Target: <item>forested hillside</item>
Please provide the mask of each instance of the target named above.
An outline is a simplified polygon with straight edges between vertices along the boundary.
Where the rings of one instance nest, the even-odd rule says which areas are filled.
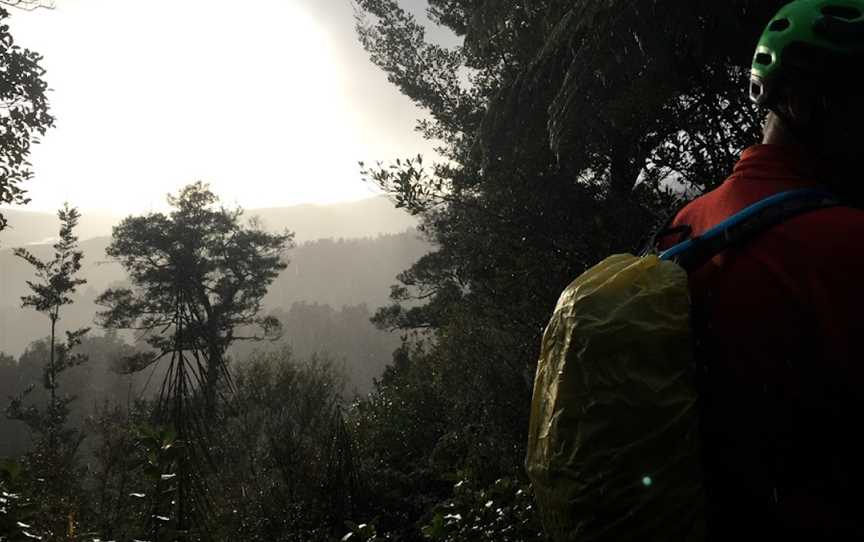
[[[369,321],[374,309],[386,303],[389,287],[399,272],[430,249],[429,244],[421,240],[415,230],[403,233],[360,239],[324,239],[299,245],[287,254],[288,266],[272,284],[263,303],[263,310],[285,320],[282,344],[292,345],[298,354],[329,353],[337,360],[345,360],[351,377],[350,389],[368,390],[374,376],[379,376],[398,343],[398,335],[376,330]],[[0,352],[17,357],[33,342],[45,337],[39,314],[21,311],[19,299],[27,292],[27,281],[33,279],[32,270],[9,250],[0,248]],[[110,238],[97,238],[81,243],[84,259],[80,275],[88,281],[63,316],[63,329],[91,326],[100,307],[95,304],[96,297],[103,289],[127,281],[123,269],[104,254]],[[29,247],[38,257],[46,257],[52,250],[49,244]]]
[[[356,37],[370,59],[424,113],[416,128],[437,147],[439,156],[359,156],[358,182],[373,183],[386,193],[395,212],[409,212],[420,231],[368,238],[300,241],[302,212],[289,221],[262,212],[266,227],[247,223],[202,182],[188,185],[169,197],[167,211],[129,216],[106,238],[64,244],[28,247],[32,256],[0,251],[0,345],[14,355],[0,357],[0,392],[13,395],[2,430],[27,436],[0,451],[14,457],[0,465],[2,490],[14,496],[0,520],[0,531],[52,540],[251,541],[540,541],[545,539],[523,468],[532,388],[542,333],[560,292],[580,273],[611,253],[632,252],[680,202],[681,189],[695,194],[720,184],[743,149],[758,140],[763,115],[747,98],[747,76],[754,45],[765,20],[785,2],[745,0],[564,1],[356,0]],[[58,313],[63,331],[94,323],[99,328],[26,346],[52,329]],[[431,40],[430,25],[455,38],[455,47]],[[42,269],[47,286],[27,286],[30,269]],[[6,184],[16,188],[28,178],[23,173]],[[86,397],[108,400],[91,409]],[[122,341],[133,334],[139,338],[133,348]],[[366,329],[370,316],[379,333]]]

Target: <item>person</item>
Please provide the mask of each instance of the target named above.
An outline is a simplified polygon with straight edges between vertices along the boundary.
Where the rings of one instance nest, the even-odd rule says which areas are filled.
[[[709,540],[864,540],[864,447],[861,433],[864,396],[864,211],[858,209],[864,189],[864,88],[857,79],[864,73],[864,0],[797,0],[782,8],[763,33],[754,57],[750,90],[752,100],[769,109],[762,144],[745,149],[731,176],[716,189],[687,204],[672,221],[673,231],[689,227],[690,235],[697,236],[746,207],[776,193],[807,187],[826,187],[841,198],[845,205],[809,211],[772,227],[741,245],[725,250],[689,275],[697,353],[706,484]],[[680,239],[663,239],[666,248]]]

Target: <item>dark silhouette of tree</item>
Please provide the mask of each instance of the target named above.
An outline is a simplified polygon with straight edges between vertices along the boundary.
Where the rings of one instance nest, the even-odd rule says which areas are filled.
[[[14,249],[14,254],[28,263],[34,268],[37,281],[26,281],[33,294],[22,297],[22,307],[30,307],[49,317],[49,362],[46,368],[46,378],[45,387],[50,393],[49,411],[55,411],[58,406],[56,394],[58,373],[81,361],[74,357],[60,359],[57,353],[62,353],[67,349],[56,342],[56,328],[61,316],[61,308],[74,302],[71,296],[79,286],[86,284],[86,280],[76,276],[80,270],[84,252],[78,249],[78,238],[74,234],[74,229],[78,224],[80,213],[66,204],[58,213],[61,224],[59,239],[53,246],[55,252],[53,260],[44,262],[23,248]],[[80,344],[81,337],[90,330],[84,329],[67,333],[67,344]]]
[[[0,204],[23,204],[28,202],[25,191],[20,184],[32,177],[32,171],[27,160],[32,144],[53,125],[54,119],[50,113],[47,98],[48,87],[43,78],[44,72],[40,65],[41,55],[15,45],[7,23],[9,13],[0,6],[0,68],[0,111]],[[36,2],[11,2],[18,7],[26,7]],[[0,231],[6,227],[6,221],[0,212]]]
[[[83,437],[78,430],[68,427],[69,405],[74,398],[68,395],[60,397],[58,393],[58,378],[60,374],[86,361],[86,357],[73,352],[90,328],[67,331],[65,341],[57,342],[56,334],[63,307],[73,303],[72,295],[86,280],[77,277],[83,257],[74,232],[81,213],[67,205],[57,213],[61,224],[58,241],[54,245],[54,258],[47,261],[40,260],[24,248],[15,249],[14,254],[34,267],[36,280],[27,282],[32,294],[22,297],[22,307],[31,307],[49,318],[49,336],[43,358],[48,357],[43,369],[42,388],[48,393],[48,404],[44,410],[25,403],[26,390],[11,402],[7,410],[7,416],[25,423],[36,438],[33,449],[27,456],[27,466],[33,477],[44,481],[39,490],[40,526],[50,538],[67,536],[74,528],[78,506],[78,482],[76,474],[76,453]]]
[[[445,160],[434,164],[417,157],[361,167],[365,179],[383,188],[397,205],[422,218],[421,230],[436,248],[400,275],[391,295],[394,303],[375,314],[379,326],[419,336],[426,348],[405,351],[367,403],[369,419],[413,436],[368,452],[415,475],[417,467],[406,467],[387,451],[412,442],[421,443],[401,453],[424,465],[432,453],[458,441],[463,448],[438,472],[443,478],[456,470],[480,478],[521,472],[531,390],[542,331],[561,291],[574,277],[610,253],[634,251],[686,192],[695,193],[720,183],[743,148],[756,141],[761,118],[747,98],[747,68],[763,22],[784,2],[651,0],[642,2],[429,0],[429,19],[451,30],[464,41],[450,50],[429,42],[422,24],[395,0],[357,0],[359,40],[393,83],[429,115],[418,127],[428,138],[438,141]],[[401,418],[428,419],[429,397],[435,397],[441,423],[412,423]],[[413,484],[405,493],[427,490]],[[399,404],[398,415],[385,407]]]
[[[282,255],[292,244],[292,233],[271,234],[264,231],[253,221],[248,225],[240,224],[241,210],[219,207],[217,196],[199,181],[167,199],[173,211],[126,218],[114,229],[112,241],[105,252],[127,271],[132,287],[106,290],[96,301],[107,309],[98,315],[99,322],[106,328],[134,330],[154,351],[129,357],[125,370],[135,372],[165,358],[169,364],[160,390],[157,421],[174,429],[181,451],[172,463],[177,470],[163,475],[177,478],[170,495],[158,483],[154,490],[154,511],[148,531],[155,538],[167,526],[169,518],[174,532],[184,533],[195,524],[201,537],[210,538],[211,503],[201,470],[213,464],[208,445],[218,395],[232,386],[225,355],[233,341],[278,338],[279,324],[275,318],[260,315],[263,298],[272,282],[286,266]],[[161,500],[172,502],[173,517],[168,516]],[[237,335],[240,327],[253,333]]]
[[[220,376],[224,371],[224,353],[234,341],[267,339],[279,336],[279,324],[276,319],[261,315],[262,301],[269,285],[287,265],[282,254],[293,245],[291,233],[271,234],[260,229],[254,221],[248,226],[240,223],[241,209],[231,210],[218,206],[218,197],[200,182],[186,187],[168,200],[173,209],[169,214],[157,213],[124,219],[114,230],[111,243],[106,250],[108,256],[119,262],[128,274],[133,287],[107,290],[97,298],[97,303],[107,309],[99,314],[100,323],[106,328],[136,330],[157,353],[153,356],[135,358],[129,370],[139,370],[167,355],[180,351],[196,352],[207,358],[198,375],[207,393],[213,393]],[[243,335],[235,334],[240,327],[251,332]]]

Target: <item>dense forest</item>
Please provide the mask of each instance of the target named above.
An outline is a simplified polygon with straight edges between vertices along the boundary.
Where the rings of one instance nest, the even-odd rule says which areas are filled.
[[[460,45],[449,48],[427,39],[427,28],[398,0],[356,0],[357,39],[396,88],[426,112],[416,128],[437,145],[441,158],[405,157],[359,165],[358,177],[381,188],[395,205],[419,219],[422,244],[409,235],[360,240],[323,240],[298,246],[290,230],[269,231],[245,220],[240,210],[224,207],[204,183],[191,184],[170,197],[170,211],[128,217],[113,229],[112,238],[78,243],[75,207],[60,210],[61,226],[53,246],[3,252],[2,282],[6,324],[41,330],[0,357],[0,390],[7,407],[0,449],[0,540],[249,540],[360,540],[517,541],[544,540],[523,469],[532,383],[543,329],[559,294],[574,277],[609,253],[634,251],[686,193],[698,193],[721,182],[743,148],[756,141],[762,118],[746,97],[747,69],[761,25],[784,2],[744,0],[559,1],[428,0],[427,19],[457,36]],[[14,26],[4,24],[0,29],[0,94],[6,113],[0,115],[0,203],[23,203],[31,174],[26,159],[32,141],[53,125],[38,54],[13,47]],[[410,257],[392,283],[395,246]],[[114,262],[115,270],[84,273],[83,266],[102,260]],[[363,327],[370,319],[387,336]],[[90,319],[71,318],[80,308]]]

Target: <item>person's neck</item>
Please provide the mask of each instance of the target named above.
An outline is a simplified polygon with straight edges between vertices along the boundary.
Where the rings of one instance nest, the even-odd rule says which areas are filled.
[[[818,182],[826,186],[844,201],[844,204],[864,209],[864,183],[854,182],[858,174],[858,163],[836,158],[830,159],[821,153],[814,152],[812,146],[805,145],[797,138],[782,119],[772,112],[768,117],[763,128],[763,145],[780,145],[790,147],[797,147],[802,157],[807,157],[814,165],[818,174]]]
[[[781,118],[772,112],[767,118],[763,131],[763,144],[776,145],[782,145],[803,146],[801,142],[794,136],[792,132]]]

